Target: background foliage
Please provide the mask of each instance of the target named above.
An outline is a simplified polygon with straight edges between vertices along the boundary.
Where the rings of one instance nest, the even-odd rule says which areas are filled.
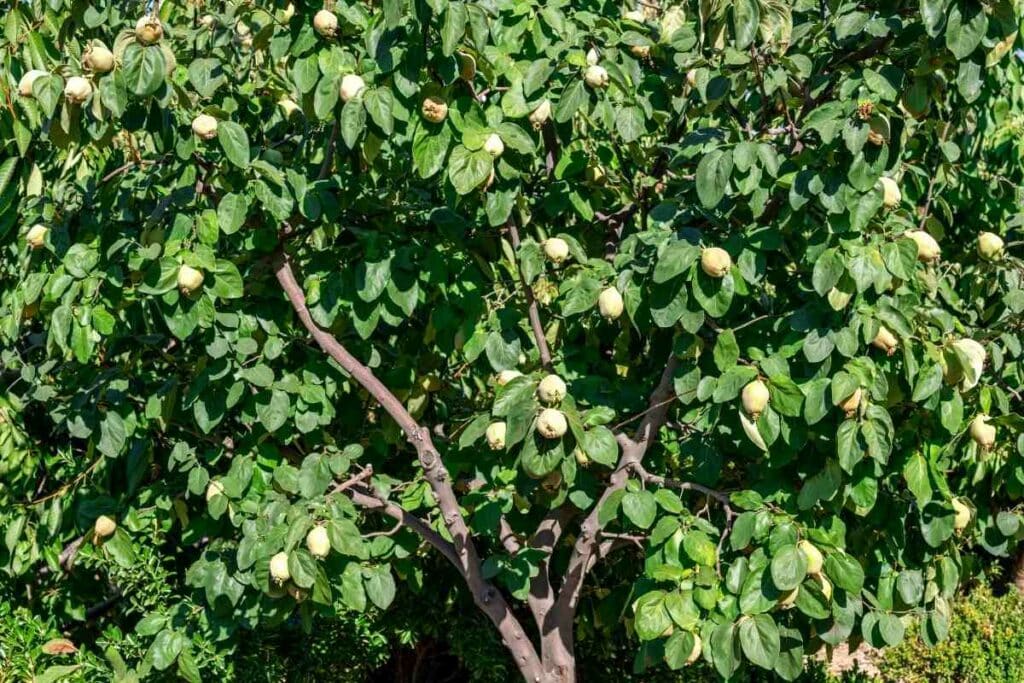
[[[807,652],[851,639],[884,646],[919,637],[931,645],[947,637],[956,587],[995,556],[1009,556],[1022,533],[1019,501],[1024,485],[1021,226],[1024,81],[1015,50],[1022,11],[1019,1],[931,0],[869,3],[756,0],[627,6],[618,3],[430,0],[336,3],[337,35],[318,35],[311,23],[318,6],[265,2],[137,5],[40,0],[14,4],[4,18],[0,88],[0,504],[2,595],[26,630],[26,651],[58,629],[79,644],[99,637],[108,655],[80,654],[81,672],[111,666],[118,681],[164,673],[195,680],[227,675],[223,652],[246,636],[386,610],[402,590],[451,620],[472,607],[461,579],[411,530],[352,501],[353,492],[396,503],[449,538],[452,529],[399,426],[356,379],[316,348],[274,277],[285,260],[295,269],[313,321],[342,341],[433,435],[483,559],[481,572],[508,596],[525,624],[533,577],[560,573],[598,540],[616,551],[587,578],[574,619],[579,647],[624,637],[641,666],[680,668],[699,636],[706,664],[725,677],[757,667],[794,679]],[[538,381],[552,371],[567,381],[567,433],[552,440],[537,433]],[[547,555],[528,545],[535,526],[554,509],[573,523]],[[622,468],[625,440],[637,424],[652,428],[636,467]],[[759,378],[771,395],[763,410],[744,411],[740,391]],[[313,525],[324,524],[333,551],[320,561],[303,542]],[[977,415],[990,415],[998,437],[987,451],[968,432]],[[136,21],[152,8],[165,33],[152,45],[136,36]],[[708,246],[728,251],[725,277],[712,277],[700,264]],[[942,258],[924,260],[909,232],[924,230],[939,242]],[[987,230],[1007,244],[1001,258],[981,258],[976,238]],[[611,286],[623,297],[624,315],[602,315],[597,299]],[[82,67],[103,43],[116,58],[110,74]],[[270,557],[285,550],[291,580],[279,587],[269,576]],[[822,572],[811,572],[797,541],[810,541],[825,554]],[[191,127],[200,112],[218,119],[216,138],[202,139]],[[447,118],[431,123],[420,110],[429,96],[446,102]],[[484,430],[494,421],[506,423],[504,445],[489,448]],[[92,84],[82,103],[64,91],[77,75]],[[114,535],[98,539],[94,524],[102,514],[117,520]],[[890,354],[872,343],[883,325],[898,342]],[[570,253],[560,264],[544,254],[556,236]],[[198,288],[178,281],[184,264],[205,275]],[[897,182],[902,197],[886,206],[883,177]],[[953,500],[970,508],[970,524],[958,529]],[[356,73],[366,87],[342,96],[342,81]],[[668,361],[670,400],[655,391]],[[28,240],[33,225],[48,228],[36,249]],[[595,509],[598,532],[578,525]],[[23,75],[43,71],[21,95]],[[38,666],[19,652],[16,667]]]

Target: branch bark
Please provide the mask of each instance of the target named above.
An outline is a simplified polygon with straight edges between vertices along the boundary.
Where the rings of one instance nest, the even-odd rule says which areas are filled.
[[[542,630],[542,650],[545,670],[558,669],[572,665],[574,660],[572,629],[579,598],[586,575],[597,561],[609,553],[615,546],[615,540],[601,541],[599,511],[611,496],[626,485],[632,466],[641,462],[651,442],[666,419],[670,403],[667,399],[673,394],[673,379],[678,360],[673,354],[667,362],[659,382],[649,398],[650,407],[632,439],[622,433],[616,436],[623,450],[619,462],[599,500],[581,524],[580,534],[572,552],[558,595]]]
[[[419,425],[393,393],[364,365],[359,361],[331,334],[316,324],[307,308],[304,293],[297,281],[287,254],[282,249],[278,252],[275,265],[276,277],[300,320],[320,347],[376,399],[401,428],[416,451],[419,464],[438,504],[444,525],[452,539],[454,557],[446,555],[460,569],[477,605],[494,623],[521,673],[528,680],[540,680],[542,672],[540,659],[502,594],[483,577],[480,559],[452,487],[449,473],[432,441],[429,430]],[[436,547],[441,547],[426,534],[429,528],[411,521],[413,528]],[[354,486],[350,491],[354,494],[358,492]]]
[[[552,358],[539,313],[539,307],[531,287],[524,277],[520,267],[519,274],[528,310],[528,316],[538,350],[542,367],[550,371],[552,367]],[[517,225],[514,218],[510,217],[507,223],[507,227],[513,249],[518,252],[521,243]]]

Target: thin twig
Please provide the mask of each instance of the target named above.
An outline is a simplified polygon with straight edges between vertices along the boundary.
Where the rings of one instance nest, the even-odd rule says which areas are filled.
[[[517,266],[527,305],[528,315],[539,354],[542,367],[549,371],[552,367],[552,358],[540,317],[538,305],[531,286],[526,280],[521,268]],[[514,252],[518,252],[521,242],[517,226],[514,217],[510,217],[507,223],[507,227]]]

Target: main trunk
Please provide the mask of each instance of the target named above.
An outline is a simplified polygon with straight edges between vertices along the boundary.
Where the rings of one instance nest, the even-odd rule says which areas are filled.
[[[576,679],[576,671],[572,623],[557,626],[542,634],[542,663],[544,670],[544,683],[574,683]]]

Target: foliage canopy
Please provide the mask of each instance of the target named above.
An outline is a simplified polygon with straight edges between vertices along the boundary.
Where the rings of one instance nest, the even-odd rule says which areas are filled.
[[[944,639],[957,583],[974,570],[964,546],[1006,555],[1023,532],[1015,504],[1023,490],[1021,200],[1024,81],[1015,50],[1023,8],[1018,0],[642,2],[386,0],[380,3],[158,2],[153,6],[41,0],[16,3],[4,18],[0,121],[0,453],[3,592],[72,624],[98,617],[89,608],[106,599],[149,648],[115,667],[121,679],[163,669],[200,681],[213,643],[289,619],[389,607],[397,591],[466,590],[500,632],[515,665],[528,680],[573,680],[575,641],[624,627],[635,637],[640,665],[679,668],[699,654],[725,678],[753,666],[795,679],[807,652],[852,639],[893,646],[913,624],[927,643]]]

